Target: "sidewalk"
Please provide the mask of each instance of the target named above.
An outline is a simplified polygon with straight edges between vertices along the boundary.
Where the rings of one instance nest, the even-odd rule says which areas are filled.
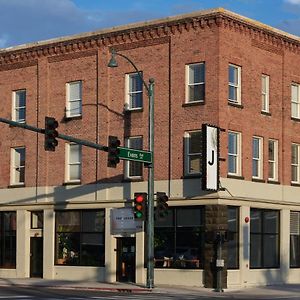
[[[300,299],[300,283],[298,284],[277,285],[257,287],[251,287],[235,289],[225,289],[223,293],[213,291],[215,290],[199,287],[175,286],[165,285],[157,285],[152,290],[136,284],[126,283],[108,283],[88,281],[78,281],[56,280],[52,280],[36,278],[25,278],[23,279],[17,278],[8,279],[4,278],[0,278],[0,286],[38,287],[43,287],[59,289],[97,290],[102,291],[133,293],[158,293],[181,294],[190,294],[209,295],[214,297],[235,296],[251,296],[251,298],[264,299],[275,299],[281,297],[293,297],[293,299]]]

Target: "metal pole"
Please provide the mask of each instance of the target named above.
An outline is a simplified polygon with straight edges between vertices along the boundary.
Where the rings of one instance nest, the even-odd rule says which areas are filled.
[[[148,207],[147,230],[147,248],[148,252],[147,269],[147,288],[154,288],[154,80],[152,77],[149,81],[149,88],[148,92],[149,102],[149,137],[148,135],[149,143],[149,151],[152,152],[152,163],[149,167],[148,172]]]

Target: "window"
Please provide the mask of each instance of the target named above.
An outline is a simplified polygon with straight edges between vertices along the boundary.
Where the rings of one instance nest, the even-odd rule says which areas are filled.
[[[293,267],[300,268],[300,212],[291,211],[290,214],[290,267]]]
[[[279,180],[278,179],[278,141],[276,140],[269,140],[268,143],[268,180],[275,181]]]
[[[103,209],[97,210],[80,210],[58,211],[55,212],[56,222],[55,226],[56,230],[56,264],[63,265],[96,266],[104,266],[105,258],[104,260],[105,250],[105,238],[104,234],[105,214]]]
[[[241,67],[234,65],[230,64],[229,67],[229,93],[228,97],[229,102],[240,104],[241,104]]]
[[[279,267],[279,211],[271,210],[255,209],[251,209],[250,212],[250,268],[275,268]]]
[[[300,154],[299,156],[300,145],[296,144],[292,144],[291,151],[291,179],[292,183],[300,183]]]
[[[186,77],[187,81],[186,90],[186,103],[197,102],[203,102],[205,99],[205,64],[203,63],[199,63],[195,64],[191,64],[186,66]]]
[[[254,178],[261,179],[263,176],[263,139],[260,137],[253,137],[252,140],[252,177]]]
[[[81,180],[81,171],[82,151],[82,146],[78,144],[70,143],[71,144],[66,144],[67,161],[66,170],[66,181],[69,182],[76,182]]]
[[[66,117],[68,118],[77,117],[82,115],[82,81],[77,81],[73,82],[67,83],[67,96],[66,113]]]
[[[143,165],[141,162],[131,161],[125,161],[125,177],[128,178],[141,178],[143,174]],[[143,148],[143,141],[142,137],[130,137],[125,140],[126,146],[127,147],[129,148],[142,150]]]
[[[43,211],[32,211],[31,214],[31,229],[42,229],[43,227]]]
[[[143,84],[141,79],[142,73],[141,71],[140,76],[139,73],[126,74],[126,109],[130,110],[141,109],[143,106]]]
[[[12,108],[13,106],[12,116],[12,120],[17,122],[24,123],[25,123],[26,117],[26,90],[19,90],[13,92],[13,103]]]
[[[261,78],[262,90],[262,95],[261,93],[262,101],[262,111],[265,112],[269,112],[269,76],[263,74]]]
[[[291,86],[291,116],[294,118],[300,118],[300,103],[299,88],[299,84],[293,83]]]
[[[227,265],[228,269],[238,269],[239,267],[239,208],[237,207],[229,206],[228,209],[228,253],[228,258]]]
[[[169,207],[168,214],[165,218],[155,220],[154,237],[154,245],[155,267],[160,268],[194,269],[203,267],[204,234],[204,211],[202,207],[192,206],[194,207]]]
[[[20,147],[16,148],[12,148],[11,151],[11,185],[17,185],[24,184],[25,182],[25,147]]]
[[[201,157],[202,139],[202,135],[201,131],[194,131],[190,132],[185,133],[185,141],[186,157],[185,162],[186,160],[185,173],[186,175],[193,174],[199,174],[201,171]]]
[[[228,174],[240,176],[241,174],[241,134],[236,132],[230,132],[229,130],[228,139]]]
[[[8,212],[0,212],[0,250],[1,248],[0,255],[0,268],[16,268],[16,212],[12,212],[6,211]]]

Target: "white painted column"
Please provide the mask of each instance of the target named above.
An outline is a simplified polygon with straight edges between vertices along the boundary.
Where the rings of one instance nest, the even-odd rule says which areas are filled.
[[[280,215],[280,239],[279,237],[280,245],[280,273],[282,282],[286,283],[289,281],[288,274],[289,276],[290,255],[290,210],[286,209],[282,209]]]
[[[117,254],[116,250],[117,246],[116,243],[116,238],[112,235],[111,234],[111,209],[106,207],[105,212],[105,264],[105,281],[108,282],[116,282],[116,254]]]
[[[242,206],[240,209],[240,239],[239,248],[240,254],[239,252],[240,258],[240,277],[241,283],[240,281],[241,286],[247,286],[250,274],[249,269],[250,271],[250,222],[251,222],[250,215],[250,207],[248,206]],[[249,218],[250,221],[246,223],[246,218]]]
[[[144,285],[146,282],[146,270],[144,266],[145,252],[145,250],[146,244],[144,243],[145,239],[145,235],[144,230],[140,230],[142,231],[136,233],[136,283]]]

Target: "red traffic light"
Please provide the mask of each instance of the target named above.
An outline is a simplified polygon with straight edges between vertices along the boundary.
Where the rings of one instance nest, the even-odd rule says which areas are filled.
[[[145,220],[146,211],[147,199],[147,193],[135,193],[134,196],[134,206],[133,210],[135,219],[140,220]]]

